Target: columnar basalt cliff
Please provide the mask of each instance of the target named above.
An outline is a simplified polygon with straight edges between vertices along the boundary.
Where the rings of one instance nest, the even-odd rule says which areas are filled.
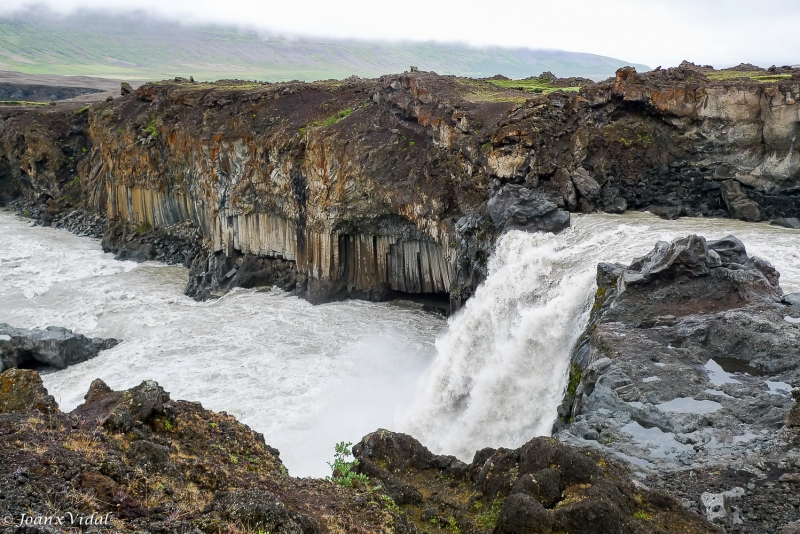
[[[182,80],[148,84],[109,103],[67,113],[25,111],[5,114],[0,159],[0,201],[24,195],[47,199],[50,221],[76,205],[100,211],[118,223],[105,241],[106,248],[127,256],[180,261],[193,269],[186,292],[201,299],[236,287],[275,283],[317,302],[350,296],[380,300],[399,295],[448,294],[457,308],[486,275],[486,259],[497,234],[506,228],[557,231],[568,225],[568,212],[649,210],[669,218],[685,215],[727,216],[756,221],[800,216],[800,81],[791,74],[733,77],[685,63],[681,67],[640,74],[626,67],[615,78],[596,85],[583,79],[580,90],[535,94],[508,87],[502,80],[474,80],[417,72],[366,80],[273,84],[235,82],[200,84]],[[186,237],[186,225],[196,230],[205,252],[172,255],[147,237],[153,231]],[[76,175],[83,195],[78,201],[63,192]]]

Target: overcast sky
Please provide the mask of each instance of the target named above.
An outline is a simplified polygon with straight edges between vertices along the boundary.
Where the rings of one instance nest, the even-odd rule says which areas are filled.
[[[290,35],[319,36],[366,39],[423,40],[518,47],[558,49],[593,53],[650,65],[675,66],[684,58],[697,63],[725,66],[746,62],[762,65],[800,64],[800,0],[517,0],[406,0],[400,3],[372,0],[114,0],[44,0],[43,4],[58,12],[68,13],[79,7],[103,8],[119,10],[141,9],[153,14],[190,23],[229,23],[254,26]],[[18,10],[31,4],[23,0],[0,0],[0,13]]]

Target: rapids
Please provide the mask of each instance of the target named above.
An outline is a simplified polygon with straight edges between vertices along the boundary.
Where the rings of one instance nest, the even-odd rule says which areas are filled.
[[[63,326],[92,337],[116,337],[124,342],[87,362],[42,376],[46,386],[65,411],[79,405],[93,378],[101,378],[114,389],[130,388],[145,379],[155,379],[176,398],[200,401],[207,408],[227,411],[266,436],[267,443],[280,449],[290,473],[297,476],[326,476],[336,441],[354,441],[379,427],[410,433],[431,449],[470,460],[475,450],[488,446],[517,447],[532,437],[549,433],[565,383],[569,351],[585,325],[593,295],[596,264],[601,261],[626,262],[651,250],[655,242],[696,233],[711,239],[733,234],[743,240],[749,252],[771,261],[782,274],[781,283],[786,292],[800,291],[800,232],[759,224],[707,219],[662,220],[647,214],[573,216],[573,227],[559,235],[510,232],[501,239],[490,262],[490,276],[460,313],[445,321],[410,304],[349,301],[316,306],[276,290],[237,290],[218,300],[199,303],[183,295],[187,271],[181,267],[116,261],[101,252],[98,241],[47,228],[33,227],[9,213],[0,211],[0,321],[19,327]]]

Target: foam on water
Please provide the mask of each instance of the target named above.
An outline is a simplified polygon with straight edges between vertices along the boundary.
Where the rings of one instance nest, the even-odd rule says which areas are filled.
[[[696,233],[715,239],[732,233],[744,240],[749,252],[770,260],[782,274],[781,283],[787,292],[800,290],[800,232],[727,220],[684,219],[668,222],[645,214],[576,216],[571,229],[558,235],[511,232],[499,241],[487,281],[440,335],[445,321],[414,308],[353,301],[316,306],[277,291],[238,290],[217,301],[198,303],[182,295],[187,273],[184,268],[116,261],[101,252],[98,241],[51,229],[35,228],[5,212],[0,212],[0,321],[19,327],[63,326],[93,337],[114,337],[125,341],[90,361],[44,376],[45,385],[67,411],[79,404],[93,379],[100,377],[115,389],[131,387],[146,379],[155,379],[177,398],[201,401],[207,408],[228,411],[264,435],[268,443],[282,450],[282,457],[293,475],[325,476],[336,441],[355,440],[380,427],[409,432],[436,451],[471,459],[475,450],[488,446],[518,446],[535,435],[549,434],[566,381],[569,351],[585,325],[594,292],[596,264],[600,261],[628,261],[651,250],[655,242]]]
[[[0,211],[0,322],[33,329],[57,324],[93,337],[115,337],[125,342],[89,361],[42,377],[46,386],[66,411],[80,404],[92,380],[100,377],[115,389],[129,388],[146,379],[155,379],[176,398],[201,401],[206,408],[227,411],[265,435],[267,443],[282,450],[282,458],[293,475],[326,476],[336,441],[354,441],[381,426],[391,426],[395,414],[406,408],[420,374],[433,356],[433,340],[445,321],[410,307],[353,301],[316,306],[281,292],[235,291],[220,300],[198,303],[182,294],[188,276],[185,268],[114,261],[112,255],[101,253],[98,241],[47,228],[30,228],[25,222]]]
[[[750,254],[770,260],[782,274],[781,282],[785,292],[800,291],[800,232],[759,224],[749,224],[736,221],[686,218],[668,222],[647,214],[631,213],[622,216],[600,215],[574,216],[571,228],[557,235],[510,232],[500,239],[489,265],[490,275],[461,312],[450,320],[447,331],[436,341],[437,357],[421,383],[415,404],[402,420],[403,428],[436,451],[453,454],[467,461],[482,447],[517,447],[536,435],[549,435],[566,384],[569,353],[587,321],[595,288],[596,264],[601,261],[626,263],[650,251],[658,240],[669,240],[695,233],[712,240],[734,234],[744,242]]]

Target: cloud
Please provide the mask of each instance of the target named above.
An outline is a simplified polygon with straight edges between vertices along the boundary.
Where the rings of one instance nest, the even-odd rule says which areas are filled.
[[[252,26],[286,34],[362,39],[425,40],[588,52],[651,65],[674,66],[683,59],[719,66],[750,62],[765,66],[800,63],[800,2],[783,0],[757,2],[733,0],[575,0],[568,3],[534,0],[511,3],[487,2],[483,0],[409,0],[400,4],[358,0],[297,0],[293,2],[269,0],[138,0],[135,5],[137,10],[186,23],[216,23]],[[42,3],[58,13],[67,14],[81,8],[127,11],[132,9],[129,0],[46,0]],[[0,12],[8,13],[30,6],[23,0],[4,0]]]

